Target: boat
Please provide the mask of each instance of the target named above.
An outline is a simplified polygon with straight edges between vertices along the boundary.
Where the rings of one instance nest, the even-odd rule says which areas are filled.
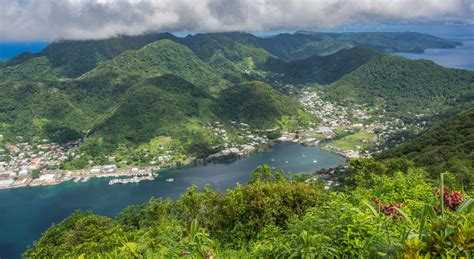
[[[313,163],[317,163],[317,160],[313,160]]]
[[[75,177],[73,181],[76,183],[80,181],[81,179],[81,177],[76,177],[76,179]]]
[[[305,153],[304,155],[303,153],[302,157],[306,157]]]
[[[286,164],[288,164],[288,161],[285,161]]]
[[[174,180],[174,178],[168,178],[164,181],[169,182],[173,182]]]
[[[273,158],[271,158],[271,162],[274,162],[276,160]]]

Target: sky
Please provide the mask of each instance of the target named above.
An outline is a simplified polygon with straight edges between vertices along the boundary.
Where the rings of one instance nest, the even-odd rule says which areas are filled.
[[[226,31],[245,31],[261,35],[295,31],[299,29],[322,31],[415,31],[450,37],[460,31],[474,34],[474,0],[0,0],[0,61],[23,51],[37,51],[45,47],[49,42],[60,39],[99,39],[122,35],[135,35],[151,32],[172,32],[179,35],[188,33]]]
[[[135,35],[153,31],[167,31],[172,32],[187,31],[191,32],[244,31],[257,32],[279,30],[311,29],[320,30],[329,29],[347,25],[382,21],[456,23],[474,25],[474,0],[0,0],[0,41],[45,41],[59,39],[88,39],[105,38],[121,34]]]

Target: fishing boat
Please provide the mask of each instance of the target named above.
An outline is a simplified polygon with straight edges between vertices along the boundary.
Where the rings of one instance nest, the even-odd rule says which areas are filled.
[[[317,160],[313,160],[313,163],[317,163]]]
[[[174,180],[174,178],[168,178],[164,181],[169,182],[173,182]]]

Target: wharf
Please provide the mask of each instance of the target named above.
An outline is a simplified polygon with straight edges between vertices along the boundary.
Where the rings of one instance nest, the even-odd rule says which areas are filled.
[[[155,179],[153,175],[151,173],[146,176],[135,176],[131,178],[113,179],[109,181],[109,185],[119,184],[138,183],[142,181],[150,181]]]

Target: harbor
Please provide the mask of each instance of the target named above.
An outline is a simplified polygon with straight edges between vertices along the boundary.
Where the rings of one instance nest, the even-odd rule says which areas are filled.
[[[0,232],[0,243],[5,244],[0,250],[0,257],[16,258],[52,224],[58,222],[77,210],[90,211],[103,215],[113,217],[127,206],[146,202],[153,197],[157,199],[176,199],[194,183],[202,189],[207,185],[222,191],[235,187],[237,183],[243,184],[247,182],[253,169],[262,164],[268,164],[276,170],[282,169],[287,172],[312,172],[325,168],[330,168],[344,163],[345,158],[320,149],[320,146],[309,147],[291,143],[280,143],[265,152],[257,152],[241,159],[225,163],[213,163],[193,165],[156,170],[147,169],[155,176],[155,181],[145,181],[135,184],[121,184],[109,185],[110,180],[122,178],[133,178],[143,168],[117,168],[115,173],[95,170],[93,176],[90,169],[71,173],[69,180],[60,184],[52,184],[48,186],[31,188],[12,188],[1,190],[0,195],[3,210],[0,214],[0,222],[6,222]],[[88,176],[92,177],[87,182],[81,182]],[[49,176],[43,178],[43,182],[48,180]],[[77,183],[73,181],[80,177]],[[314,159],[319,161],[313,164]]]

